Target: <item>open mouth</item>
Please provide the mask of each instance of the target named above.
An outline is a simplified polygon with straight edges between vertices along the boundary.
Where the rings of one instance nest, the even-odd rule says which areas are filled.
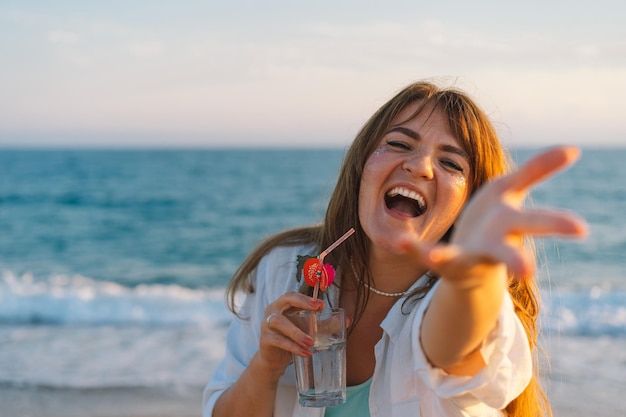
[[[390,209],[404,214],[410,217],[417,217],[423,214],[426,210],[426,205],[422,196],[415,192],[402,187],[395,187],[386,193],[385,200],[386,206]]]

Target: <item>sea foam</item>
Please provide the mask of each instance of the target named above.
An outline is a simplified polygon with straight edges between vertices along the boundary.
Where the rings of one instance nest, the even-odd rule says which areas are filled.
[[[192,289],[176,285],[141,285],[129,287],[110,281],[100,281],[81,276],[54,275],[44,279],[37,279],[28,273],[19,276],[9,271],[4,271],[0,284],[0,322],[7,324],[95,325],[102,324],[196,325],[215,324],[226,324],[230,319],[230,315],[224,307],[224,289]]]

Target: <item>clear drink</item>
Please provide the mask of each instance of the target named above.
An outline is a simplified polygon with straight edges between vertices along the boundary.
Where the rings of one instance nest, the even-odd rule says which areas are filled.
[[[346,401],[346,373],[345,354],[346,344],[345,340],[330,339],[321,343],[317,343],[311,348],[312,356],[307,358],[298,356],[293,357],[299,391],[299,401],[302,406],[324,407],[342,404]]]
[[[313,356],[307,357],[294,356],[294,364],[300,405],[308,407],[326,407],[346,403],[346,353],[345,318],[343,309],[333,309],[321,312],[301,311],[292,312],[287,314],[291,321],[301,329],[312,337],[315,343],[311,350]]]

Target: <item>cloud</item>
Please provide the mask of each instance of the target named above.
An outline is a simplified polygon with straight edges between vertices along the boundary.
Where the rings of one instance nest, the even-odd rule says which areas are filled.
[[[324,22],[317,22],[315,23],[307,23],[301,26],[301,31],[305,34],[317,37],[326,38],[339,39],[343,40],[348,39],[352,40],[356,39],[360,41],[364,40],[381,39],[397,39],[409,35],[412,31],[405,25],[397,23],[385,22],[374,22],[363,24],[354,24],[350,25],[342,24],[332,24]]]
[[[76,33],[72,32],[64,31],[51,31],[46,34],[45,39],[49,42],[54,44],[58,44],[73,45],[79,43],[79,37]]]
[[[127,50],[134,56],[140,58],[153,58],[162,56],[165,50],[164,45],[157,41],[142,41],[140,42],[131,42],[126,44]]]
[[[574,54],[579,57],[583,59],[589,59],[589,58],[593,59],[597,58],[601,56],[601,50],[598,46],[590,44],[583,44],[574,46]]]

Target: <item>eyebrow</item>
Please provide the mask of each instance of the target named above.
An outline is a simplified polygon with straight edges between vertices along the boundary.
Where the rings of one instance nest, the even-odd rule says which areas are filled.
[[[396,127],[391,128],[388,133],[394,132],[398,132],[402,133],[411,138],[418,141],[421,140],[421,135],[413,130],[405,127],[400,126],[396,126]]]
[[[401,126],[397,126],[390,129],[388,133],[394,132],[398,132],[403,134],[417,141],[420,141],[422,137],[419,133],[413,130],[406,127]],[[440,149],[446,152],[453,153],[459,155],[469,161],[469,155],[461,148],[453,145],[445,144],[440,146]]]

